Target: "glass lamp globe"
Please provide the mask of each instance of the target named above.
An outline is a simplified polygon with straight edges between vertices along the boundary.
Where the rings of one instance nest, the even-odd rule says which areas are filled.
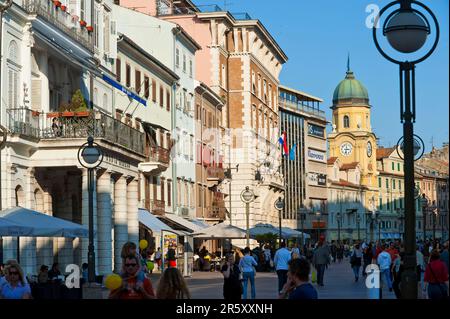
[[[410,10],[403,10],[394,15],[388,22],[384,30],[384,33],[387,37],[387,39],[391,46],[396,50],[403,53],[412,53],[418,51],[425,44],[427,37],[430,32],[425,20],[415,12]]]
[[[97,147],[91,146],[86,146],[82,151],[81,155],[84,161],[89,164],[93,164],[97,162],[101,155],[100,151]]]

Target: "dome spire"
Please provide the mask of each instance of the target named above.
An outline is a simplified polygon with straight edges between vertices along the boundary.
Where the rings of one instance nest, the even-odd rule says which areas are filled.
[[[348,52],[347,67],[347,73],[350,72],[351,72],[350,69],[350,53]]]

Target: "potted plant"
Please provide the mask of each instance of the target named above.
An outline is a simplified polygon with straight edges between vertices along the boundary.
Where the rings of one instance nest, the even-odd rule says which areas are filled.
[[[71,102],[72,110],[74,111],[76,116],[81,117],[89,116],[90,113],[88,109],[84,98],[82,94],[80,89],[79,89],[73,94]]]
[[[80,20],[79,23],[81,27],[86,27],[87,23],[86,21],[82,20]]]
[[[87,26],[86,28],[88,32],[93,32],[93,26]]]
[[[40,114],[40,112],[35,110],[30,111],[32,112],[32,116],[34,117],[38,117]]]
[[[73,117],[75,114],[72,106],[71,103],[62,103],[59,108],[59,109],[61,116],[66,117]]]
[[[57,0],[53,0],[53,2],[56,7],[60,7],[61,6],[61,2]]]

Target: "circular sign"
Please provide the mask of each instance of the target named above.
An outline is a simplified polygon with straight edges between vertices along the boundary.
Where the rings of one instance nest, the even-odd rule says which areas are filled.
[[[0,125],[0,149],[3,149],[6,145],[7,136],[8,130],[2,125]]]
[[[274,205],[277,210],[283,210],[284,206],[284,202],[280,197],[275,203],[275,205]]]
[[[254,199],[254,194],[252,190],[250,190],[248,186],[241,192],[241,198],[244,203],[249,203],[253,201]]]
[[[414,160],[415,161],[419,160],[423,155],[424,154],[425,146],[423,141],[418,135],[414,134],[413,146],[413,150]],[[403,142],[404,137],[403,136],[398,140],[396,150],[399,157],[403,160],[404,160],[403,154],[404,146],[404,140]],[[400,150],[401,152],[398,151]]]

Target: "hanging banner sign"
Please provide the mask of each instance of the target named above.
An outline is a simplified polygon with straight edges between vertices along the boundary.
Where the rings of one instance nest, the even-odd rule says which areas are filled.
[[[110,78],[105,75],[102,75],[102,79],[109,84],[115,88],[121,91],[127,95],[131,98],[137,101],[145,106],[147,106],[147,101],[143,99],[139,96],[133,92],[122,86],[121,84]]]
[[[308,149],[307,155],[310,160],[312,160],[322,162],[326,162],[326,156],[325,152],[317,150],[312,149]]]

